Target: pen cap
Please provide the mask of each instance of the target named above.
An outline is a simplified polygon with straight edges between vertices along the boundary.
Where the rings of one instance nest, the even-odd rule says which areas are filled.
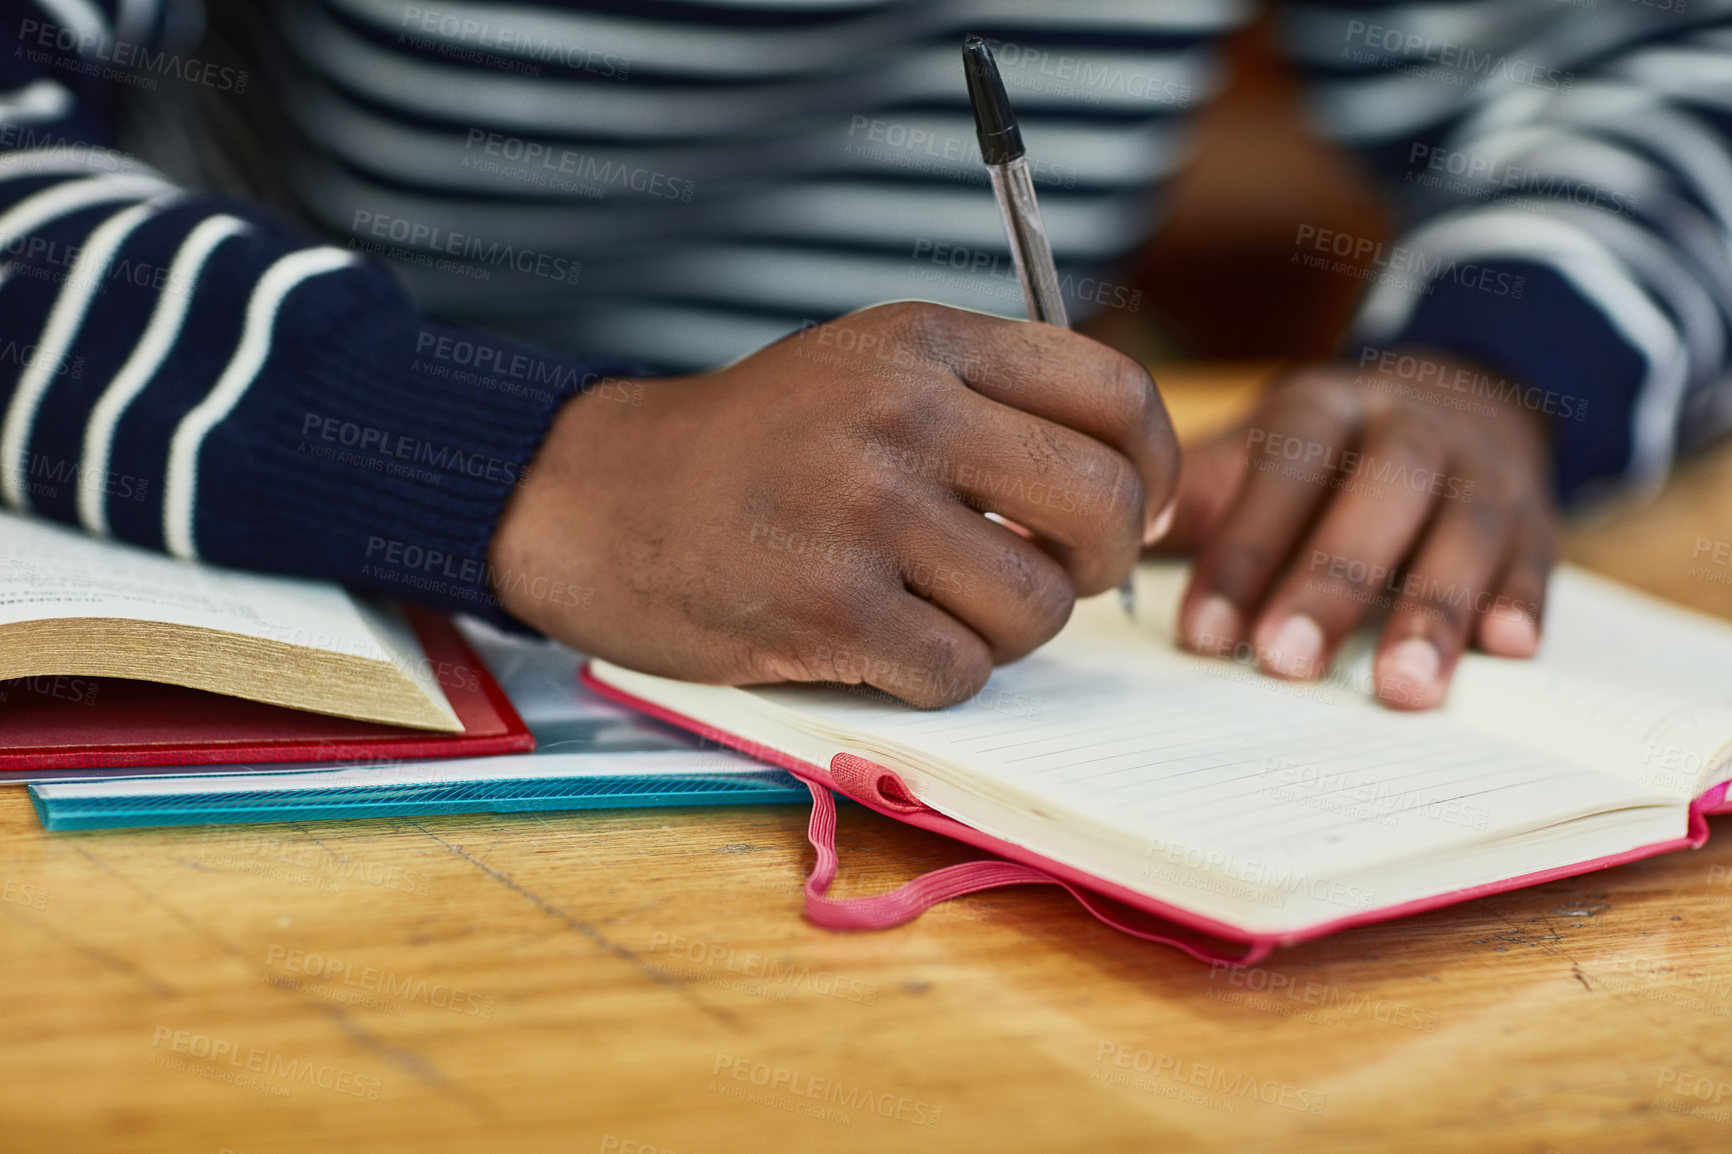
[[[1003,164],[1023,156],[1025,151],[1018,124],[990,49],[981,37],[971,35],[965,38],[963,56],[966,80],[984,163],[991,165]]]

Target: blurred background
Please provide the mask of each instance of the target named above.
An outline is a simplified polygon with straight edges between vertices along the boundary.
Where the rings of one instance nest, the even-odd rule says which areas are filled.
[[[1391,217],[1375,184],[1352,157],[1320,138],[1307,121],[1298,83],[1273,48],[1268,13],[1231,42],[1229,90],[1200,117],[1197,154],[1172,185],[1168,222],[1137,260],[1134,273],[1145,293],[1143,313],[1106,310],[1090,324],[1094,335],[1148,362],[1207,360],[1268,361],[1328,355],[1350,318],[1366,283],[1346,276],[1321,276],[1292,262],[1295,232],[1300,222],[1381,240],[1388,235]]]

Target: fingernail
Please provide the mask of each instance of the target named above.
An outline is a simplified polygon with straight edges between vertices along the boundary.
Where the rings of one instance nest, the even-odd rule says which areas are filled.
[[[1393,704],[1420,707],[1431,705],[1440,696],[1438,680],[1441,662],[1437,649],[1429,642],[1421,638],[1409,638],[1399,643],[1386,653],[1379,663],[1379,696]]]
[[[1495,655],[1509,657],[1530,657],[1537,651],[1539,640],[1537,628],[1532,618],[1518,610],[1495,610],[1484,618],[1480,626],[1480,639],[1482,648]]]
[[[1175,496],[1149,525],[1145,531],[1142,541],[1143,547],[1151,546],[1159,542],[1171,528],[1175,518],[1178,502]]]
[[[1323,652],[1323,634],[1317,623],[1306,614],[1293,614],[1286,619],[1272,638],[1264,656],[1266,668],[1282,676],[1296,678],[1308,678],[1314,676]]]
[[[1187,645],[1195,651],[1224,653],[1237,643],[1242,624],[1239,613],[1232,603],[1219,594],[1210,594],[1191,612],[1184,631]]]

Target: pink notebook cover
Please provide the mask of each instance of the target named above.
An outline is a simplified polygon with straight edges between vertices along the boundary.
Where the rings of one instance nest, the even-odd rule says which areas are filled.
[[[1354,913],[1297,931],[1269,934],[1246,930],[1155,899],[975,829],[916,802],[893,771],[850,754],[838,753],[828,767],[820,767],[677,713],[599,680],[586,664],[579,675],[584,684],[605,697],[791,772],[811,785],[834,790],[886,816],[981,848],[1047,876],[1025,880],[1061,884],[1096,917],[1122,931],[1174,946],[1202,960],[1249,965],[1277,949],[1354,927],[1398,918],[1478,898],[1599,870],[1678,850],[1698,848],[1708,839],[1707,815],[1732,811],[1727,782],[1711,788],[1690,804],[1687,835],[1619,853],[1403,903]],[[886,928],[896,921],[858,920],[851,928]]]

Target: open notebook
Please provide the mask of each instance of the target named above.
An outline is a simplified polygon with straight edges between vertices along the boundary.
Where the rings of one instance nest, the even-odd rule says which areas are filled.
[[[1108,917],[1123,927],[1216,956],[1238,942],[1247,956],[1342,928],[1699,843],[1732,775],[1732,628],[1566,566],[1553,577],[1542,654],[1529,662],[1465,656],[1444,709],[1425,714],[1395,713],[1370,697],[1370,634],[1349,645],[1322,684],[1283,683],[1231,662],[1193,657],[1175,649],[1171,631],[1185,570],[1166,564],[1139,570],[1140,623],[1126,623],[1110,595],[1082,603],[1061,635],[1031,657],[996,671],[979,698],[941,711],[917,712],[872,691],[816,687],[726,688],[671,681],[592,661],[586,677],[605,692],[754,753],[902,819],[984,846],[1129,911],[1163,920]]]

